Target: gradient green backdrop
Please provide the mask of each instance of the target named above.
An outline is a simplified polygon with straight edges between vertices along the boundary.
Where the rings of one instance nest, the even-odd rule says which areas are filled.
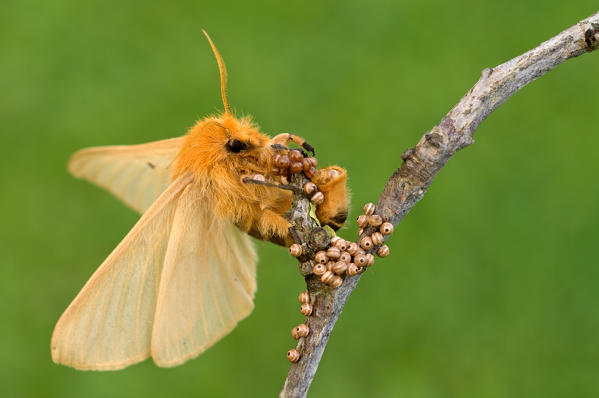
[[[228,63],[230,100],[239,114],[252,114],[267,134],[293,131],[307,138],[317,149],[321,164],[337,163],[348,168],[353,195],[352,213],[344,237],[356,236],[354,220],[364,202],[376,200],[386,179],[401,162],[399,155],[439,120],[477,80],[482,69],[507,61],[597,11],[597,1],[547,1],[459,2],[407,1],[263,2],[8,0],[0,6],[1,221],[0,334],[0,389],[4,397],[266,397],[278,394],[289,366],[284,354],[294,343],[289,330],[302,320],[297,299],[303,284],[293,262],[282,248],[260,243],[259,284],[255,312],[226,338],[197,359],[173,369],[159,369],[150,360],[119,372],[80,372],[51,363],[49,341],[57,318],[102,261],[139,217],[104,191],[72,178],[64,169],[69,155],[83,146],[140,143],[184,134],[194,121],[221,108],[216,62],[200,29],[208,30]],[[310,393],[315,397],[599,397],[599,263],[597,255],[599,232],[598,135],[597,104],[599,53],[569,61],[519,92],[479,127],[475,144],[453,158],[390,240],[391,256],[381,261],[362,278],[333,333]]]

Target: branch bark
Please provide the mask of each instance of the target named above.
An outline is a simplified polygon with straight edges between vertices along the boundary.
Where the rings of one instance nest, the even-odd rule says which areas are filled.
[[[483,120],[521,88],[567,60],[599,48],[599,11],[524,54],[496,67],[483,70],[479,80],[441,121],[421,138],[416,146],[405,151],[401,156],[403,162],[388,180],[376,205],[376,214],[396,226],[424,195],[433,179],[457,151],[473,143],[473,134]],[[314,311],[307,321],[311,333],[300,340],[297,347],[301,354],[299,362],[291,364],[283,389],[278,397],[305,397],[310,386],[333,328],[347,300],[359,281],[361,275],[346,277],[342,285],[336,289],[323,285],[318,277],[310,274],[313,264],[310,259],[300,263],[300,271],[304,274],[310,295],[313,299]],[[373,234],[374,228],[370,227],[365,229],[362,236]]]

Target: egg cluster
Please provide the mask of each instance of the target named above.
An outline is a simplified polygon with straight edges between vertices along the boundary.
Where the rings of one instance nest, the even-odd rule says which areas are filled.
[[[379,229],[369,236],[365,236],[360,239],[360,247],[366,250],[371,250],[378,247],[376,254],[380,257],[386,257],[389,253],[389,249],[387,245],[383,245],[386,236],[392,234],[394,229],[393,225],[389,222],[384,222],[380,215],[374,214],[375,210],[375,205],[371,203],[367,203],[363,208],[364,213],[357,218],[357,222],[359,229],[358,236],[362,236],[366,227],[371,226]]]
[[[315,275],[320,276],[322,282],[334,288],[339,287],[343,281],[342,276],[346,274],[350,276],[356,275],[374,263],[374,255],[368,252],[378,247],[376,254],[380,257],[386,257],[389,253],[389,247],[383,244],[386,236],[392,234],[394,227],[390,222],[383,222],[381,216],[374,214],[375,206],[371,203],[364,205],[364,213],[358,217],[357,222],[360,229],[358,235],[362,235],[366,226],[378,227],[377,231],[368,236],[361,237],[359,246],[356,242],[349,242],[339,237],[334,237],[329,248],[325,251],[318,251],[314,257],[315,264],[312,271]],[[289,251],[292,256],[297,257],[303,255],[303,247],[296,243],[289,246]]]
[[[312,179],[316,173],[317,160],[313,157],[304,157],[302,151],[296,149],[292,149],[286,154],[276,154],[274,160],[275,165],[280,172],[286,171],[288,168],[291,173],[299,173],[303,171],[309,179]]]
[[[320,251],[316,253],[313,259],[315,263],[312,272],[321,279],[323,283],[333,288],[341,286],[345,275],[352,276],[359,274],[374,264],[374,256],[370,251],[376,250],[376,254],[380,257],[385,257],[389,255],[389,247],[383,244],[386,236],[390,235],[394,229],[393,225],[389,222],[384,222],[381,216],[375,214],[375,204],[367,203],[363,208],[363,214],[357,218],[357,223],[360,229],[358,233],[359,237],[363,235],[366,228],[370,226],[376,228],[372,234],[364,236],[360,239],[359,243],[349,242],[339,237],[335,237],[331,240],[331,244],[326,251]],[[310,316],[314,308],[308,291],[299,294],[299,300],[301,304],[300,311],[305,316]],[[291,334],[297,340],[308,335],[310,331],[307,324],[303,323],[293,328]],[[302,245],[295,243],[289,247],[290,254],[295,257],[301,256],[304,252]],[[300,358],[300,352],[296,349],[292,349],[287,352],[287,357],[290,362],[297,362]]]
[[[305,156],[299,149],[292,149],[286,154],[279,154],[275,155],[274,162],[275,168],[273,172],[279,175],[281,184],[288,185],[289,181],[288,177],[290,173],[299,173],[303,172],[309,180],[314,178],[318,172],[317,166],[318,162],[316,158]],[[324,203],[324,194],[318,191],[316,184],[309,182],[303,186],[304,193],[309,196],[312,203],[318,205]]]

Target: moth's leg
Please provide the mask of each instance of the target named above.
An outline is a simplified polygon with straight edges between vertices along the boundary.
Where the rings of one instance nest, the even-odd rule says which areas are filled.
[[[305,149],[307,151],[312,153],[312,156],[314,156],[315,152],[313,147],[305,141],[305,139],[299,136],[287,133],[283,133],[274,137],[271,141],[272,144],[277,145],[287,145],[290,141]]]
[[[289,148],[287,146],[280,144],[271,144],[271,148],[275,150],[276,151],[289,151]]]
[[[285,241],[289,239],[289,228],[292,226],[290,222],[286,220],[283,216],[278,214],[270,209],[264,209],[262,212],[257,224],[260,235],[266,239],[270,240],[269,237],[274,236],[279,237]]]
[[[272,183],[265,181],[253,179],[246,177],[245,177],[241,180],[245,183],[253,184],[258,185],[286,190],[287,190],[299,193],[303,192],[301,189],[294,186],[282,184],[278,184]]]
[[[270,140],[271,141],[271,145],[277,145],[285,147],[288,143],[290,140],[289,136],[291,135],[287,133],[282,133],[277,135]]]
[[[345,169],[337,166],[330,166],[319,171],[312,180],[317,186],[319,191],[324,194],[324,202],[317,207],[316,214],[321,223],[328,225],[333,229],[337,230],[342,227],[347,218],[350,198],[346,183],[347,177],[347,173]]]

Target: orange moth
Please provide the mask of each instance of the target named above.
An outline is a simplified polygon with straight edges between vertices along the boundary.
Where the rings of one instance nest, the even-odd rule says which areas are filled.
[[[284,215],[291,205],[290,191],[245,182],[243,177],[259,175],[279,183],[273,159],[291,140],[309,151],[310,147],[302,138],[289,134],[280,134],[272,139],[262,134],[249,118],[237,118],[231,114],[226,93],[226,69],[221,57],[206,33],[218,62],[224,113],[200,120],[185,136],[141,145],[97,147],[80,150],[70,158],[69,171],[76,177],[88,180],[108,190],[142,215],[138,222],[100,266],[59,319],[51,339],[51,354],[55,362],[84,370],[117,370],[151,357],[158,366],[167,367],[178,365],[200,354],[233,329],[237,323],[251,312],[256,288],[256,253],[247,234],[287,246],[293,243],[288,231],[290,226]],[[322,223],[339,229],[347,216],[346,171],[337,165],[319,170],[312,180],[325,197],[315,213]]]

